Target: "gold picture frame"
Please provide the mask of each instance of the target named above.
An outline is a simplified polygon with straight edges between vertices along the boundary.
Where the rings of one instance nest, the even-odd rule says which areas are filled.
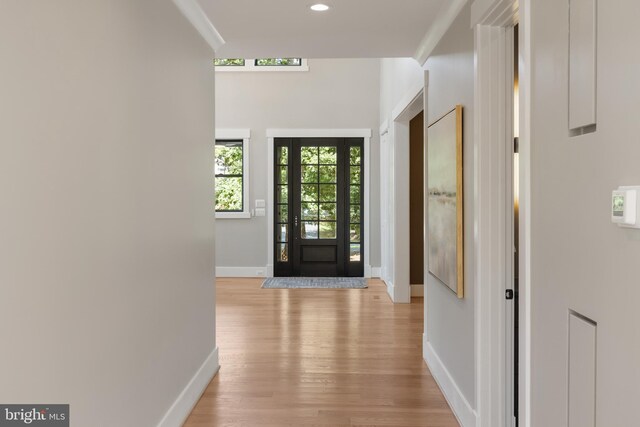
[[[454,292],[458,298],[464,298],[464,254],[463,157],[463,106],[457,106],[428,126],[427,141],[427,185],[428,205],[427,209],[428,221],[428,266],[430,274]]]

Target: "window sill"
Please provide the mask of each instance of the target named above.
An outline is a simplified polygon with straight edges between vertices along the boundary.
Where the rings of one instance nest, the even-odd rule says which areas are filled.
[[[250,219],[252,215],[248,212],[216,212],[215,214],[215,218],[218,219]]]

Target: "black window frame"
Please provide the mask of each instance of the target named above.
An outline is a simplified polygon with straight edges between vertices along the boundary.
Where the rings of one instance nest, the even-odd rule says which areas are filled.
[[[258,58],[254,59],[254,66],[257,67],[301,67],[303,64],[303,58],[297,57],[290,57],[288,58]],[[285,60],[283,59],[290,60],[299,60],[298,64],[259,64],[258,62],[262,60]]]
[[[215,213],[245,213],[245,193],[245,152],[244,139],[231,138],[215,139],[214,154],[215,159],[215,147],[222,145],[225,143],[234,143],[239,144],[241,151],[241,174],[222,174],[214,173],[214,179],[223,178],[241,178],[241,204],[239,210],[217,210],[217,194],[214,203],[214,207]]]

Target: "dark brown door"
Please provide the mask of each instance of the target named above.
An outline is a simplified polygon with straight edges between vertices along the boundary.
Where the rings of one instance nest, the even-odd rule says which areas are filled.
[[[276,247],[273,273],[277,276],[312,276],[322,277],[363,276],[364,269],[362,229],[363,183],[363,148],[362,139],[329,138],[305,138],[301,139],[276,139],[275,147],[276,175],[275,235]]]
[[[422,111],[410,121],[410,283],[414,285],[424,284],[424,115]]]

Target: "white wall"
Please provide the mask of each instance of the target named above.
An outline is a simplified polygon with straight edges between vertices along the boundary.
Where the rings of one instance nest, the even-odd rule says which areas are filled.
[[[470,7],[466,6],[454,22],[434,51],[425,65],[429,75],[427,123],[431,123],[460,103],[464,108],[464,194],[465,212],[464,220],[465,232],[465,298],[461,300],[443,284],[430,274],[426,274],[425,305],[425,336],[469,404],[475,406],[474,301],[473,265],[474,260],[473,231],[474,208],[473,203],[473,163],[474,39],[470,24]],[[399,139],[402,135],[393,135],[393,111],[419,87],[424,84],[424,71],[414,59],[383,59],[381,67],[381,121],[388,120],[390,132],[389,137]],[[396,153],[405,153],[408,157],[408,146],[403,152],[400,146],[395,148]],[[395,259],[395,269],[399,268],[402,261]],[[399,276],[397,271],[389,277]],[[380,168],[386,168],[383,160]],[[400,159],[395,159],[397,168]]]
[[[216,76],[217,81],[216,100],[216,128],[251,128],[250,155],[251,168],[250,181],[250,203],[253,208],[256,199],[267,199],[267,145],[266,130],[270,128],[327,128],[366,128],[374,130],[371,142],[371,180],[370,185],[371,209],[370,227],[371,231],[370,262],[374,267],[380,265],[379,216],[379,183],[377,179],[379,172],[379,145],[377,136],[379,105],[379,70],[378,59],[317,59],[309,60],[310,72],[219,72]],[[267,259],[267,217],[254,217],[250,219],[223,219],[217,221],[218,243],[217,267],[264,267],[272,262]],[[249,273],[255,274],[255,269],[249,269]]]
[[[416,87],[424,85],[424,71],[420,65],[412,58],[383,58],[381,62],[380,111],[380,120],[382,124],[386,119],[389,123],[393,120],[392,113],[397,104],[410,92]]]
[[[554,0],[531,1],[532,21],[532,126],[531,159],[532,199],[531,203],[532,357],[532,426],[559,426],[567,423],[567,386],[568,310],[573,309],[597,321],[597,426],[620,427],[638,424],[637,401],[640,394],[640,326],[638,263],[640,259],[640,231],[621,229],[610,223],[611,191],[620,185],[639,185],[640,125],[636,115],[640,109],[640,62],[637,55],[640,30],[637,24],[640,6],[637,1],[598,2],[598,80],[597,132],[570,139],[568,129],[568,8]]]
[[[214,238],[211,143],[214,133],[214,82],[211,64],[212,51],[169,0],[118,0],[70,1],[3,0],[0,4],[0,219],[0,334],[2,345],[0,360],[0,401],[4,403],[71,403],[71,425],[153,426],[157,424],[215,347]]]
[[[464,196],[464,265],[465,295],[464,299],[458,299],[456,295],[431,274],[427,274],[426,301],[425,308],[426,336],[432,347],[446,366],[453,379],[470,405],[475,406],[474,307],[475,288],[473,280],[474,252],[474,236],[473,232],[474,212],[473,116],[474,96],[474,36],[470,26],[470,6],[466,5],[463,9],[427,61],[425,67],[429,73],[428,108],[428,124],[432,123],[458,104],[463,105],[463,174]]]

